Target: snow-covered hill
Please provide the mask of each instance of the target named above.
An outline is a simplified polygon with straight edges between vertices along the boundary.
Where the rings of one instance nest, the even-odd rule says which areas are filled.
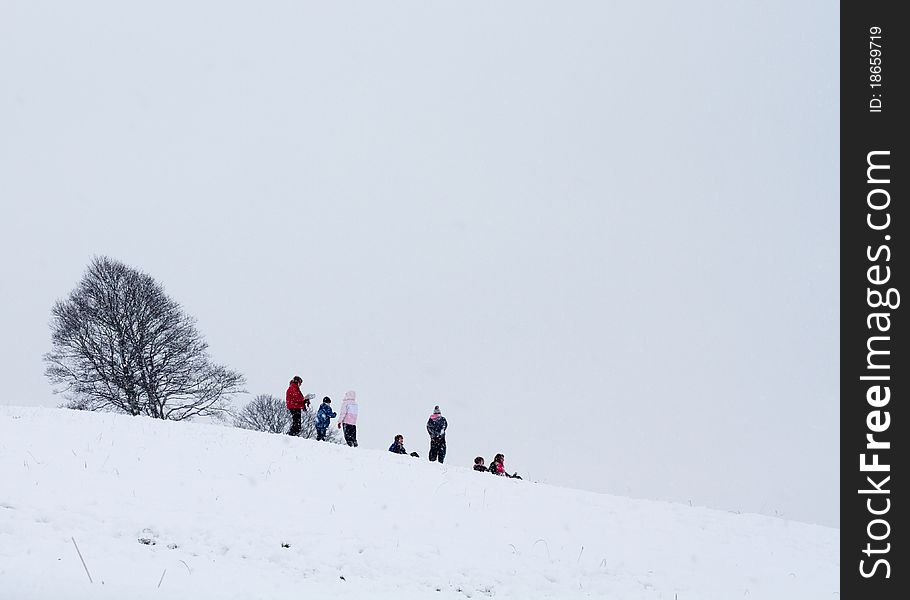
[[[838,590],[838,530],[754,515],[736,514],[659,502],[634,500],[495,477],[471,471],[468,465],[437,465],[422,459],[224,427],[48,409],[0,407],[0,599],[69,598],[388,598],[398,600],[477,598],[591,598],[693,600],[834,598]]]

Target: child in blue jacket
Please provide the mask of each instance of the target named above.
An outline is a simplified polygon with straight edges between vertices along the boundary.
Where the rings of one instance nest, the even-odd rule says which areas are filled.
[[[395,436],[393,444],[389,447],[389,451],[398,454],[408,454],[404,446],[404,440],[403,435],[400,434]]]
[[[331,419],[336,417],[337,415],[332,409],[330,404],[332,400],[328,397],[324,397],[323,401],[316,415],[315,426],[317,433],[317,441],[321,441],[326,439],[326,433]]]

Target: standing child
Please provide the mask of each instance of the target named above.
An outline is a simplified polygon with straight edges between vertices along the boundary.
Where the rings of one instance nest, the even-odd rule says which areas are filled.
[[[286,406],[292,417],[292,424],[288,432],[289,435],[295,436],[299,435],[301,428],[301,412],[309,407],[311,395],[304,396],[300,389],[303,379],[299,376],[294,376],[290,382],[286,395]]]
[[[343,427],[344,438],[348,446],[358,447],[356,435],[356,425],[358,413],[358,405],[356,399],[356,395],[354,391],[349,391],[345,394],[340,411],[341,415],[338,425],[338,429]]]
[[[317,433],[317,441],[321,441],[326,439],[326,432],[329,426],[331,418],[335,418],[337,416],[330,406],[331,400],[328,396],[325,396],[316,416],[315,425]]]
[[[437,405],[427,421],[427,430],[430,437],[430,441],[429,460],[432,462],[438,459],[440,463],[444,462],[446,451],[446,441],[445,434],[447,427],[447,421],[441,414],[440,407]]]

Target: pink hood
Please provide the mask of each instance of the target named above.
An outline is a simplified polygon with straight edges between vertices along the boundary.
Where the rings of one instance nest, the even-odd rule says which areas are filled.
[[[339,422],[345,424],[352,425],[356,425],[358,413],[358,405],[356,399],[356,395],[354,391],[347,391],[343,400],[339,414],[340,418]]]

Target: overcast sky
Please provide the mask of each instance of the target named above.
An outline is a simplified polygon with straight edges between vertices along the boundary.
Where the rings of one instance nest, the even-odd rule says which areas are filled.
[[[49,308],[75,286],[93,255],[105,254],[151,273],[199,322],[215,359],[246,374],[249,392],[283,395],[291,375],[304,376],[304,391],[337,398],[353,388],[361,399],[360,439],[367,448],[385,448],[402,432],[408,448],[427,456],[425,421],[436,403],[449,420],[447,464],[469,466],[475,455],[506,454],[506,466],[536,480],[611,493],[770,514],[830,525],[838,523],[838,6],[836,2],[597,2],[489,1],[297,2],[44,2],[0,0],[0,327],[3,404],[56,406],[40,356],[50,348]]]

